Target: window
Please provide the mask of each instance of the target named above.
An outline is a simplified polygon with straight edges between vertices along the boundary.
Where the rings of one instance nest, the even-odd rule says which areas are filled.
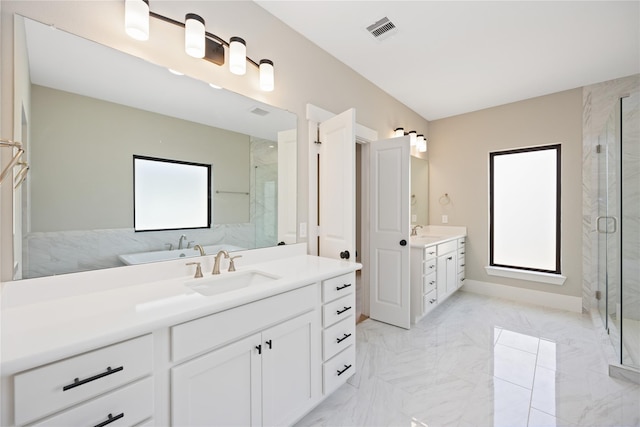
[[[140,156],[133,156],[134,164],[134,231],[143,231],[206,228],[210,227],[211,221],[211,165],[194,163]]]
[[[560,241],[561,145],[553,145],[518,149],[490,153],[490,267],[500,267],[544,273],[561,274],[560,257]]]

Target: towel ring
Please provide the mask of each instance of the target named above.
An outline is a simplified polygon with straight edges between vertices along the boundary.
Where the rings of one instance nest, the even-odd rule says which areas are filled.
[[[448,193],[446,193],[439,198],[439,203],[442,205],[448,205],[450,202],[450,198],[448,195]]]

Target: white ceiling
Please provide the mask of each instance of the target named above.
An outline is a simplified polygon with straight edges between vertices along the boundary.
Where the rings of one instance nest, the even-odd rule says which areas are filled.
[[[262,7],[313,42],[428,120],[433,120],[587,85],[633,74],[640,72],[640,1],[634,1],[496,1],[286,1],[254,0]],[[399,28],[397,34],[379,42],[365,28],[386,16]]]

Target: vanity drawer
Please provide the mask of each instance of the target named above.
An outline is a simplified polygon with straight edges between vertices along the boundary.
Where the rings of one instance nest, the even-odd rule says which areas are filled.
[[[423,296],[423,314],[427,313],[437,306],[437,293],[435,289]]]
[[[424,260],[427,260],[436,256],[436,247],[434,246],[429,246],[431,247],[426,247],[424,250],[424,255],[423,253]]]
[[[423,277],[423,282],[422,293],[423,295],[428,293],[436,289],[436,276],[435,271],[434,273],[424,276]]]
[[[322,281],[322,294],[323,302],[328,302],[340,297],[353,293],[355,290],[355,273],[350,273]]]
[[[355,320],[353,314],[351,316],[328,328],[323,331],[323,360],[328,360],[336,354],[351,345],[355,342]]]
[[[220,312],[171,327],[171,353],[172,361],[177,362],[234,341],[240,336],[246,336],[265,327],[312,310],[317,306],[318,302],[317,286],[312,284],[307,286]]]
[[[458,248],[464,248],[466,244],[466,238],[462,238],[458,239]]]
[[[452,240],[452,241],[445,242],[437,245],[437,255],[440,256],[453,251],[457,251],[458,247],[458,244],[456,240]]]
[[[423,262],[423,274],[426,275],[433,273],[436,271],[436,267],[437,263],[436,258],[432,258]]]
[[[465,273],[464,271],[458,274],[458,288],[462,287],[464,285],[465,277]]]
[[[151,377],[126,386],[68,410],[34,424],[31,426],[98,426],[112,420],[107,426],[111,427],[135,426],[153,416],[153,382]]]
[[[330,303],[323,305],[323,327],[328,327],[345,318],[353,316],[355,311],[355,298],[354,294],[350,294]]]
[[[23,424],[43,417],[114,389],[141,377],[151,374],[153,367],[153,343],[151,334],[140,337],[96,350],[15,375],[14,383],[15,401],[15,424]]]
[[[463,254],[461,257],[459,254],[457,259],[458,265],[458,272],[463,272],[465,269],[466,264],[465,260],[465,256]]]
[[[332,392],[341,385],[345,383],[347,379],[355,373],[355,359],[356,361],[355,345],[352,345],[328,361],[323,364],[323,390],[325,395],[326,395]]]

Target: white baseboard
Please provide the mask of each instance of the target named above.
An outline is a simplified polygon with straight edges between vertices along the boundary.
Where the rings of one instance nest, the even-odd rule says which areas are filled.
[[[487,282],[466,279],[461,290],[478,294],[506,299],[514,301],[534,304],[556,309],[561,309],[573,312],[582,313],[582,297],[570,296],[503,285]]]

